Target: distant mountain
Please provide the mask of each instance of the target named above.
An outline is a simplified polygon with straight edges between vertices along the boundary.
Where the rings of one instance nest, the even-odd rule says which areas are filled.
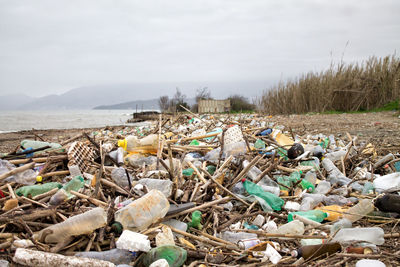
[[[14,110],[19,109],[19,107],[25,106],[29,103],[35,100],[35,98],[33,97],[28,96],[24,94],[10,94],[12,95],[8,95],[0,96],[0,110]]]
[[[93,109],[107,110],[114,109],[134,109],[143,110],[141,109],[150,110],[159,110],[158,99],[150,99],[148,100],[144,100],[132,101],[111,105],[102,105],[94,107]]]

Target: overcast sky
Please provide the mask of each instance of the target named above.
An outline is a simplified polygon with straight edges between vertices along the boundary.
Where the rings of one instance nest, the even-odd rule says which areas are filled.
[[[308,71],[318,71],[328,67],[331,61],[343,59],[347,62],[366,60],[371,55],[383,56],[391,54],[400,48],[400,0],[362,0],[354,1],[344,0],[328,1],[294,0],[290,1],[244,0],[227,1],[213,0],[139,0],[0,0],[0,95],[23,92],[32,95],[41,96],[52,93],[59,94],[76,87],[108,84],[168,82],[176,83],[195,82],[208,86],[214,82],[239,82],[243,94],[253,95],[260,94],[263,88],[246,88],[246,83],[273,84]],[[224,93],[215,88],[210,88],[217,97]],[[140,99],[147,98],[146,92],[138,92]]]

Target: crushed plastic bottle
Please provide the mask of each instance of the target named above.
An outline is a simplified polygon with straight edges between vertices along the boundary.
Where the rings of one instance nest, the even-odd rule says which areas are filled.
[[[102,208],[98,207],[81,214],[74,216],[69,218],[63,222],[50,226],[33,235],[34,240],[39,240],[43,239],[44,243],[58,243],[66,240],[67,238],[91,233],[95,230],[99,228],[104,227],[107,223],[107,215],[106,211]]]
[[[284,200],[269,192],[265,192],[261,187],[243,178],[242,182],[245,189],[250,195],[253,195],[261,198],[265,200],[272,209],[280,211],[281,209],[284,204]]]
[[[274,233],[278,234],[297,235],[301,235],[305,233],[304,223],[298,220],[291,220],[291,221],[278,227],[277,230],[271,232]]]
[[[18,196],[33,197],[47,192],[55,188],[62,188],[62,185],[59,183],[55,182],[52,182],[48,183],[35,185],[25,186],[18,188],[15,192]]]
[[[57,193],[52,196],[49,202],[50,205],[57,205],[68,199],[70,199],[74,197],[75,196],[69,192],[72,191],[77,191],[85,185],[84,179],[80,176],[76,176],[70,181],[64,185],[61,189],[57,191]]]
[[[140,231],[145,229],[155,221],[165,216],[170,206],[168,200],[163,193],[157,190],[152,190],[142,197],[134,201],[123,208],[119,210],[115,213],[115,221],[121,224],[124,229],[134,231]]]

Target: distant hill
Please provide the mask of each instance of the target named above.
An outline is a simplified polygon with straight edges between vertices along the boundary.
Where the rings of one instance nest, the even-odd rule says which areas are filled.
[[[150,99],[148,100],[141,100],[125,102],[117,104],[111,105],[102,105],[94,107],[93,109],[101,110],[118,109],[134,109],[143,110],[141,109],[150,110],[159,110],[158,99]]]
[[[15,110],[17,106],[18,107],[23,107],[35,100],[35,98],[33,97],[28,96],[24,94],[12,94],[10,95],[5,95],[0,97],[0,110]]]

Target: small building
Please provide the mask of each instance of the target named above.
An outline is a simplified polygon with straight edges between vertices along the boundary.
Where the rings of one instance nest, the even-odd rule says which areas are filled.
[[[229,99],[225,99],[227,100],[199,100],[198,105],[198,112],[201,113],[214,113],[229,112],[231,108],[231,104]]]

